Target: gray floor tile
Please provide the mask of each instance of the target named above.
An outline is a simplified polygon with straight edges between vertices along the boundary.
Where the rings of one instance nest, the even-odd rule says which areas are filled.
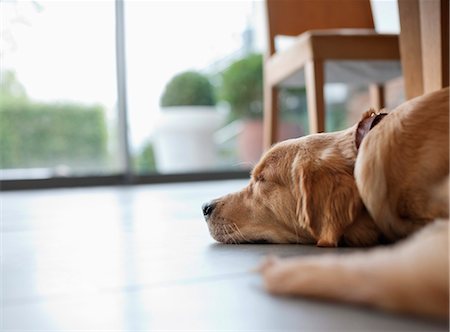
[[[448,331],[448,325],[382,313],[368,309],[304,299],[273,297],[263,291],[260,278],[249,272],[267,253],[281,256],[318,255],[332,251],[340,253],[350,249],[328,249],[296,245],[224,245],[216,243],[209,235],[201,214],[200,205],[205,201],[245,186],[245,180],[216,182],[111,188],[49,190],[2,193],[1,245],[2,261],[2,306],[3,328],[7,330],[167,330],[211,330],[394,331]]]

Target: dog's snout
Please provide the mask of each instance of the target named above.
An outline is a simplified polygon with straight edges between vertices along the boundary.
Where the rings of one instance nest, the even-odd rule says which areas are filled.
[[[211,215],[216,205],[217,204],[213,202],[203,203],[202,208],[203,214],[206,219]]]

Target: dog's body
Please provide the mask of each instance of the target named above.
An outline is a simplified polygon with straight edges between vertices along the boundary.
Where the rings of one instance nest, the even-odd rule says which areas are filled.
[[[401,239],[428,224],[425,228],[407,240],[395,245],[349,255],[312,257],[281,260],[270,258],[260,268],[268,290],[275,293],[310,296],[366,304],[397,311],[439,317],[447,317],[449,293],[448,273],[448,205],[449,141],[449,90],[445,89],[405,103],[392,112],[368,133],[364,132],[375,115],[373,111],[366,113],[360,123],[342,132],[318,134],[279,143],[267,152],[253,171],[249,185],[240,192],[223,197],[204,206],[204,212],[212,236],[217,240],[226,243],[264,241],[279,243],[315,243],[320,246],[335,246],[339,243],[356,246],[377,244],[382,238],[392,241]]]
[[[401,105],[372,130],[363,141],[355,164],[355,177],[360,195],[371,216],[384,235],[392,240],[396,240],[405,236],[437,218],[448,218],[449,131],[449,90],[445,89],[410,101]],[[446,185],[446,191],[440,189]]]

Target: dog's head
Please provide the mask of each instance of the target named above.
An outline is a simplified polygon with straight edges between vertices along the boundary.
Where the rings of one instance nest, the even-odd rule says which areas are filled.
[[[353,174],[357,150],[355,144],[361,124],[370,114],[365,114],[362,122],[344,131],[311,135],[304,137],[285,141],[275,145],[263,156],[252,172],[249,184],[242,190],[214,200],[203,205],[203,212],[211,234],[215,240],[225,243],[314,243],[320,246],[336,246],[344,233],[351,229],[356,220],[365,210],[358,193]],[[365,230],[360,225],[351,231],[360,237]],[[371,233],[370,243],[375,235]]]

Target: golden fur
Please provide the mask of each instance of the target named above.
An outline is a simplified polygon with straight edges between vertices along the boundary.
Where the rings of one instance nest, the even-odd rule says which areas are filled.
[[[441,317],[448,317],[448,227],[449,119],[449,90],[445,89],[407,102],[397,108],[367,134],[357,152],[355,141],[358,135],[358,124],[344,131],[312,135],[279,143],[269,150],[254,169],[248,186],[241,191],[213,201],[214,209],[208,219],[209,232],[216,240],[226,243],[259,242],[316,244],[320,246],[336,246],[341,243],[356,246],[377,244],[381,238],[391,241],[402,239],[425,225],[431,224],[410,238],[392,246],[374,249],[368,252],[337,256],[332,255],[281,260],[270,258],[260,268],[267,289],[274,293],[310,296],[365,304],[395,311]],[[367,112],[361,121],[366,121],[374,112]]]
[[[215,209],[207,222],[212,236],[218,241],[227,243],[260,242],[317,244],[321,246],[336,246],[340,240],[352,245],[369,245],[377,243],[379,232],[365,209],[359,196],[353,174],[354,165],[357,151],[354,143],[356,126],[340,132],[312,135],[279,143],[267,152],[253,170],[250,182],[242,191],[225,196],[214,201]]]

